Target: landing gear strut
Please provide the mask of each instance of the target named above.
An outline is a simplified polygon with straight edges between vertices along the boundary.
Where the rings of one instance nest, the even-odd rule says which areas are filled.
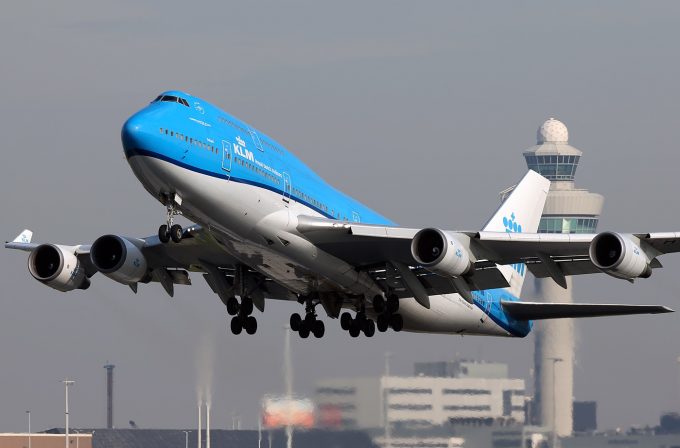
[[[251,315],[253,311],[253,303],[252,299],[248,297],[242,298],[240,304],[235,297],[230,297],[227,301],[227,311],[229,315],[233,316],[230,323],[230,327],[233,334],[238,335],[245,329],[247,334],[253,335],[257,330],[257,321],[255,317]]]
[[[290,318],[290,326],[292,331],[298,332],[301,338],[307,338],[311,333],[317,338],[322,338],[325,333],[325,326],[323,321],[319,320],[315,311],[315,306],[317,305],[312,298],[306,298],[305,315],[304,319],[297,313],[292,314]]]
[[[182,213],[175,208],[174,200],[170,199],[166,199],[166,224],[161,225],[158,230],[158,235],[160,242],[167,243],[171,240],[178,244],[181,240],[183,235],[183,230],[180,224],[174,224],[174,217]]]

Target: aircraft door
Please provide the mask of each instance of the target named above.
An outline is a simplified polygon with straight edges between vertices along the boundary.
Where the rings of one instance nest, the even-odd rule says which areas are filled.
[[[283,193],[282,200],[287,203],[289,203],[292,191],[291,179],[289,174],[284,172],[283,174],[282,172],[283,182]]]
[[[229,176],[230,174],[233,158],[232,145],[229,141],[222,140],[222,145],[223,149],[222,154],[222,168]]]

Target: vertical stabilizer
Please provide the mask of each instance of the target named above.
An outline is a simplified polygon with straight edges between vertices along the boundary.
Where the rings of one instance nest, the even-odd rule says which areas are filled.
[[[550,181],[534,171],[529,170],[485,225],[482,230],[492,232],[525,233],[536,233],[539,225],[550,186]],[[499,268],[510,284],[510,292],[514,297],[519,297],[526,274],[526,266],[520,263],[511,265],[499,266]]]

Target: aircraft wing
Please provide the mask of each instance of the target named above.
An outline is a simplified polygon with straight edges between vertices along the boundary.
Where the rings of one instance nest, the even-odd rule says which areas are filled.
[[[290,292],[275,282],[246,268],[246,272],[241,272],[243,263],[228,253],[212,234],[196,224],[186,229],[180,243],[165,244],[155,235],[144,238],[124,238],[139,249],[145,260],[151,276],[141,282],[159,282],[170,296],[174,296],[174,284],[191,285],[188,271],[203,273],[204,278],[214,292],[225,302],[230,297],[238,293],[234,291],[238,276],[250,279],[243,282],[245,290],[255,289],[263,294],[253,298],[256,306],[262,310],[264,306],[264,297],[290,300]],[[78,260],[87,278],[98,272],[90,257],[90,244],[68,246],[52,245],[63,251],[72,253]],[[32,242],[32,232],[26,230],[12,241],[4,243],[6,248],[31,252],[42,246]],[[137,292],[137,282],[129,283],[133,291]],[[258,283],[251,280],[258,277]]]
[[[561,284],[565,285],[564,276],[603,272],[591,260],[589,252],[592,240],[599,234],[569,234],[527,233],[451,231],[446,233],[469,238],[469,249],[473,257],[475,269],[490,268],[496,265],[506,265],[524,262],[530,271],[538,278],[551,277]],[[395,261],[414,267],[419,266],[411,252],[411,244],[415,235],[422,229],[370,225],[336,221],[315,217],[299,216],[297,230],[322,249],[360,268],[369,267]],[[649,259],[651,268],[662,267],[657,257],[662,254],[680,251],[680,232],[640,233],[624,235],[642,249]]]

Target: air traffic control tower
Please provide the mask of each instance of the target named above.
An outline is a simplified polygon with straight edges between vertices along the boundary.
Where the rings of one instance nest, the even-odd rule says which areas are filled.
[[[594,233],[604,202],[604,196],[574,187],[574,176],[583,152],[569,145],[567,127],[557,119],[550,118],[539,127],[537,134],[537,144],[523,152],[528,167],[549,179],[551,184],[538,232],[543,233]],[[574,346],[573,323],[571,319],[542,320],[535,323],[535,347],[534,360],[535,364],[534,409],[540,419],[537,423],[543,426],[553,428],[560,437],[571,436],[573,424],[572,406],[573,400],[573,380]],[[551,278],[535,279],[535,295],[539,300],[547,302],[572,302],[572,277],[567,277],[567,290],[556,284]]]

